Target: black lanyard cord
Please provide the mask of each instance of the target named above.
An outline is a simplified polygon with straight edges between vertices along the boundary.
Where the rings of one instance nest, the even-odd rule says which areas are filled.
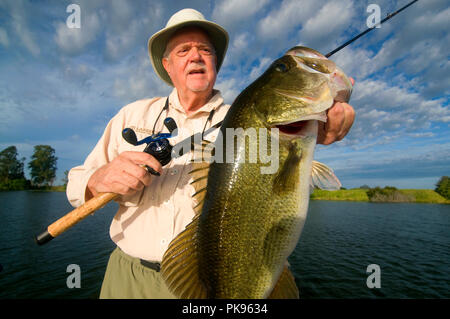
[[[152,134],[153,136],[155,132],[155,128],[158,121],[160,117],[165,110],[168,110],[169,104],[169,98],[167,97],[165,104],[165,105],[160,112],[155,122],[154,121],[154,125],[152,130]]]
[[[154,124],[152,132],[152,136],[154,134],[156,125],[163,112],[168,109],[169,105],[169,98],[167,97],[165,104],[165,105],[160,112]],[[206,121],[201,134],[203,140],[203,135],[205,134],[205,130],[208,122],[212,122],[212,119],[215,112],[214,108],[210,113]],[[211,126],[206,132],[207,133],[208,133],[216,128],[220,127],[223,122],[224,121],[221,121]],[[196,133],[184,140],[191,140],[197,133]],[[182,155],[181,153],[180,156]]]
[[[215,109],[211,110],[211,111],[206,121],[202,131],[202,138],[203,140],[203,136],[208,122],[211,122],[215,111]]]

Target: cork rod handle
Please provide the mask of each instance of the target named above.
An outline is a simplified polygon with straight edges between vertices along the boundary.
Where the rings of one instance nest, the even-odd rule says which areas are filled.
[[[52,239],[56,237],[76,224],[95,211],[103,207],[109,202],[114,199],[118,196],[118,194],[112,193],[99,193],[94,197],[89,200],[82,205],[75,209],[70,212],[64,216],[57,220],[47,227],[47,230],[36,236],[35,240],[38,245],[42,245],[46,243]]]

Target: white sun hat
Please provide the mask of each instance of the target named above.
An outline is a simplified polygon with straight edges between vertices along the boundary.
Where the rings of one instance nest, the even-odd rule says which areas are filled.
[[[187,26],[197,26],[205,30],[209,36],[210,40],[215,48],[217,59],[216,69],[219,71],[227,50],[229,38],[227,31],[219,25],[213,22],[206,20],[202,13],[201,13],[196,10],[187,8],[189,9],[183,9],[175,13],[168,21],[166,27],[157,32],[150,37],[148,43],[148,48],[150,59],[154,69],[159,77],[171,86],[174,86],[168,74],[164,68],[162,62],[163,55],[166,48],[167,43],[172,35],[178,30]]]

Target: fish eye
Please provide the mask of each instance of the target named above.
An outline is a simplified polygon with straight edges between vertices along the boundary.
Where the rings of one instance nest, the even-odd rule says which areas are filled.
[[[321,71],[321,67],[319,66],[320,65],[312,61],[309,61],[306,63],[308,67],[312,68],[317,71]]]
[[[310,68],[316,71],[323,73],[331,73],[331,71],[328,61],[324,60],[319,62],[315,61],[312,59],[304,59],[304,63]]]
[[[282,62],[278,63],[275,65],[275,69],[280,72],[287,72],[288,70],[288,66],[284,63],[280,63]]]

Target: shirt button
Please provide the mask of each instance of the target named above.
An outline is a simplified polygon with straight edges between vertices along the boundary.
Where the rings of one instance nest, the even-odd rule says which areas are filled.
[[[172,175],[172,176],[177,174],[178,172],[178,170],[177,169],[173,169],[170,171],[170,175]]]

